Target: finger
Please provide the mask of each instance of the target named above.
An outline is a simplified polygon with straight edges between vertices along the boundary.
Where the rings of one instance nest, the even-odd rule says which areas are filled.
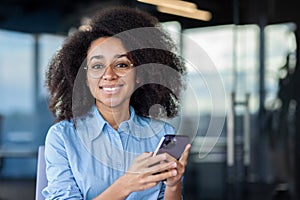
[[[149,158],[150,157],[152,157],[153,153],[154,152],[145,152],[135,158],[135,161],[140,162]]]
[[[165,154],[160,154],[158,155],[149,157],[145,160],[144,161],[143,165],[147,167],[151,166],[161,163],[161,162],[166,160],[167,159],[167,155]]]
[[[177,175],[169,178],[167,180],[167,184],[169,185],[173,185],[178,183],[181,179],[185,171],[185,169],[187,162],[188,157],[191,147],[191,145],[189,144],[187,145],[186,145],[185,149],[180,158],[177,164],[177,169],[176,167],[177,173]]]
[[[177,176],[179,175],[172,177],[171,177],[167,179],[165,179],[167,180],[163,182],[167,185],[174,185],[180,181],[182,177],[183,176]]]
[[[165,171],[169,171],[176,168],[177,167],[177,163],[175,162],[168,163],[170,162],[166,163],[161,163],[153,166],[149,168],[148,168],[151,173],[151,174],[160,173]]]
[[[165,153],[166,155],[166,161],[169,162],[176,162],[177,160],[177,159],[170,155],[171,154]]]
[[[162,173],[153,174],[147,178],[151,181],[161,181],[172,178],[173,177],[177,176],[177,172],[178,174],[177,170],[173,169],[172,170],[164,171],[160,172]]]
[[[185,164],[187,161],[189,153],[191,148],[191,144],[187,144],[184,151],[181,156],[179,160],[180,162]]]

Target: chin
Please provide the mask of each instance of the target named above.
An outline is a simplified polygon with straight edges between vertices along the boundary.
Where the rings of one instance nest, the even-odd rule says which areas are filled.
[[[101,104],[106,106],[107,107],[112,108],[116,108],[126,105],[125,103],[118,100],[119,99],[113,100],[115,99],[111,99],[109,100],[101,101]]]

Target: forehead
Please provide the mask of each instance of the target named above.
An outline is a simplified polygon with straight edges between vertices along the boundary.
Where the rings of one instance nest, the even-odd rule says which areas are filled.
[[[87,56],[88,59],[92,57],[93,56],[98,56],[100,55],[105,58],[110,58],[115,56],[115,55],[127,53],[127,51],[124,46],[121,40],[117,38],[113,37],[102,37],[97,39],[92,42],[88,51]]]

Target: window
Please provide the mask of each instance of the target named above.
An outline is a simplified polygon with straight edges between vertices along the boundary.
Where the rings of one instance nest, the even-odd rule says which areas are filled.
[[[52,116],[47,108],[46,95],[44,87],[44,73],[50,59],[64,39],[64,36],[56,36],[44,34],[37,35],[0,30],[0,88],[1,96],[0,113],[3,119],[0,125],[0,147],[8,150],[25,153],[24,157],[20,156],[15,158],[10,157],[6,157],[0,172],[0,175],[6,177],[35,177],[36,173],[36,158],[35,153],[39,145],[44,143],[45,136],[49,127],[53,121]],[[39,65],[36,67],[36,62]]]
[[[33,52],[34,38],[29,34],[20,33],[0,30],[0,44],[1,42],[0,51],[0,88],[1,96],[0,113],[3,115],[8,115],[20,113],[32,113],[34,109],[33,100],[33,82]]]
[[[265,105],[267,109],[276,109],[276,104],[281,102],[277,101],[278,97],[279,85],[279,79],[287,76],[288,71],[292,74],[295,67],[296,55],[296,40],[295,35],[296,25],[293,23],[288,23],[284,24],[280,24],[270,25],[265,28],[266,47],[265,72],[265,87],[266,94]],[[288,69],[284,69],[284,67],[287,63],[287,58],[289,63]],[[286,57],[289,55],[289,58]]]
[[[219,112],[224,114],[222,105],[226,104],[226,100],[230,97],[231,92],[236,92],[239,98],[243,97],[246,93],[251,93],[251,108],[254,113],[258,108],[258,58],[259,54],[258,47],[258,36],[259,30],[256,25],[246,25],[242,26],[224,25],[225,26],[220,26],[204,28],[197,28],[184,31],[185,38],[184,43],[184,54],[188,59],[192,61],[194,66],[189,66],[191,76],[197,77],[197,72],[198,74],[198,79],[194,79],[195,87],[200,95],[199,102],[201,112],[210,113],[212,106],[210,92],[208,83],[216,84],[216,80],[221,79],[224,85],[210,87],[224,87],[226,92],[226,99],[219,99],[216,108]],[[194,65],[196,64],[205,65],[198,67]],[[195,68],[200,69],[200,73],[195,70]],[[202,76],[202,83],[199,82]],[[200,55],[199,51],[203,51]],[[194,110],[191,107],[191,112]]]

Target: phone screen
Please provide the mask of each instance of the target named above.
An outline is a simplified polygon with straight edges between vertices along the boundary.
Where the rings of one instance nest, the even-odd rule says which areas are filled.
[[[156,149],[154,153],[154,155],[160,154],[163,153],[167,153],[169,154],[178,160],[183,152],[185,148],[185,147],[189,142],[189,137],[184,135],[165,135],[161,140]]]

